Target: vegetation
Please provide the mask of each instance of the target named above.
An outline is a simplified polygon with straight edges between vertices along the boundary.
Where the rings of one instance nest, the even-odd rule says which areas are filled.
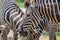
[[[24,0],[16,0],[16,2],[20,8],[24,8]]]
[[[45,39],[47,37],[48,39],[49,35],[49,34],[45,32],[42,34]],[[56,33],[56,36],[57,40],[60,40],[60,32]]]

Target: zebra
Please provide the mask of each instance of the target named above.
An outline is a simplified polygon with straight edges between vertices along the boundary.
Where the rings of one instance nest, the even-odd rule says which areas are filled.
[[[42,29],[48,29],[49,32],[49,37],[51,38],[49,40],[56,40],[56,39],[52,39],[56,37],[55,32],[60,32],[60,27],[59,26],[60,26],[59,22],[60,23],[60,14],[59,14],[59,11],[60,9],[59,8],[60,8],[60,1],[59,0],[34,0],[35,1],[35,6],[34,7],[38,9],[31,8],[29,7],[27,9],[26,15],[25,18],[23,19],[23,21],[22,21],[22,25],[20,25],[20,28],[17,29],[20,31],[20,33],[24,31],[27,31],[27,33],[32,30],[33,28],[37,26],[39,28],[37,25],[38,25],[39,22],[40,22],[40,24],[43,24],[42,27],[40,27],[40,29],[42,28]],[[39,11],[39,13],[36,13],[36,11],[35,10],[38,10]],[[42,19],[42,21],[38,19]],[[35,32],[35,33],[39,33],[39,32]],[[33,15],[33,13],[35,14]],[[35,20],[33,20],[35,18]],[[21,30],[19,30],[21,28]],[[41,15],[43,15],[41,16]],[[32,16],[34,16],[32,17]],[[33,18],[33,17],[35,17]],[[39,18],[39,17],[41,17]],[[21,30],[23,30],[21,31]],[[33,10],[34,10],[34,11]],[[35,11],[35,12],[34,11]],[[39,15],[40,15],[40,16]],[[38,21],[37,20],[38,20]],[[33,26],[34,25],[34,26]],[[40,25],[41,26],[41,25]],[[33,26],[33,27],[32,27]],[[39,29],[38,29],[39,30]],[[35,30],[36,31],[36,30]],[[41,31],[41,30],[40,30]],[[52,34],[53,33],[53,34]]]
[[[21,25],[18,28],[17,30],[20,34],[23,34],[24,32],[26,32],[26,34],[28,36],[29,39],[28,40],[39,40],[38,38],[39,38],[40,35],[41,35],[42,31],[44,30],[42,29],[43,28],[42,25],[45,25],[42,22],[44,22],[43,19],[42,19],[40,14],[39,11],[37,11],[37,9],[35,7],[29,7],[26,9],[26,14],[25,14],[25,17],[23,19]],[[31,37],[31,39],[29,37],[31,34],[34,34],[32,35],[33,37]],[[30,34],[30,33],[32,33]],[[37,16],[37,17],[36,17]],[[41,22],[41,23],[40,22]],[[36,27],[37,26],[37,27]],[[28,35],[29,35],[29,36]],[[35,39],[34,39],[35,38]],[[26,40],[27,40],[27,39]]]
[[[59,28],[60,24],[60,1],[58,0],[35,0],[35,2],[39,11],[40,12],[47,16],[46,18],[47,20],[52,22],[54,24],[55,22],[58,26],[58,27],[55,25],[53,25],[57,27],[57,31],[60,32],[59,29],[60,31],[60,26]],[[52,38],[51,34],[50,35],[51,37],[50,36],[50,40],[52,40]],[[54,34],[55,32],[52,30],[50,31],[53,31],[53,32],[49,32],[52,33],[54,32]],[[53,33],[52,36],[53,35],[54,35]],[[42,10],[42,11],[41,12],[41,10]],[[50,26],[51,26],[51,25],[50,24]]]
[[[3,13],[3,17],[5,25],[9,27],[5,27],[7,28],[7,31],[11,29],[12,31],[13,29],[13,34],[14,32],[13,37],[14,39],[12,40],[17,40],[17,34],[16,30],[20,24],[22,19],[23,19],[23,15],[24,15],[23,11],[18,7],[18,5],[11,0],[7,0],[4,4],[3,7],[3,11],[2,9]],[[3,32],[4,32],[2,35],[3,40],[8,40],[3,37],[7,35],[3,34],[5,33],[5,29]]]

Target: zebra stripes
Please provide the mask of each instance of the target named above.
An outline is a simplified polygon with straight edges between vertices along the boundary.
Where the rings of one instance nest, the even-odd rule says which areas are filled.
[[[21,16],[25,14],[21,11],[23,10],[20,10],[20,9],[16,4],[11,1],[8,1],[5,5],[5,9],[4,16],[4,20],[7,21],[12,25],[14,25],[12,26],[17,28],[19,24],[19,22],[22,20],[19,20],[23,17]]]
[[[25,18],[23,20],[21,18],[23,14],[23,13],[20,15],[20,10],[19,10],[19,7],[16,6],[16,4],[13,3],[12,1],[9,1],[4,5],[5,6],[4,9],[5,11],[4,11],[4,20],[9,22],[11,25],[17,29],[18,28],[19,31],[21,33],[21,30],[22,30],[23,33],[27,32],[27,33],[31,31],[34,31],[37,35],[39,37],[39,35],[41,35],[42,32],[44,27],[43,25],[45,25],[45,20],[47,19],[47,21],[50,21],[51,20],[51,22],[56,22],[56,23],[59,23],[60,22],[60,19],[59,19],[60,18],[59,16],[60,16],[60,14],[59,14],[59,2],[56,1],[54,4],[54,1],[51,0],[51,2],[50,1],[44,0],[41,1],[41,0],[39,0],[37,1],[37,0],[35,2],[36,2],[36,5],[38,7],[38,9],[36,7],[33,7],[33,8],[32,7],[29,7],[27,9]],[[20,25],[21,21],[22,20],[22,24]],[[46,23],[46,24],[48,24]],[[20,30],[20,29],[22,29]],[[54,9],[55,8],[55,9]]]
[[[59,14],[60,12],[59,11],[60,11],[60,9],[59,9],[60,7],[59,6],[60,6],[60,1],[59,0],[35,0],[36,3],[38,7],[39,6],[38,8],[39,8],[39,10],[41,13],[44,13],[44,15],[46,15],[47,16],[47,19],[51,20],[57,23],[60,22],[60,17],[59,16],[60,14]],[[40,8],[39,7],[40,7]]]
[[[51,26],[51,25],[56,26],[56,29],[57,29],[57,27],[59,27],[59,26],[56,26],[57,25],[60,23],[60,13],[59,12],[60,11],[60,1],[59,0],[34,0],[35,1],[35,7],[29,7],[27,9],[25,18],[24,18],[21,26],[21,29],[22,31],[21,32],[25,31],[26,32],[27,31],[27,34],[29,31],[33,31],[34,30],[36,34],[39,34],[37,35],[39,37],[39,35],[41,35],[41,34],[46,25],[48,27],[47,25],[48,25],[49,22],[52,22],[52,24],[50,25]],[[18,30],[20,31],[19,29],[20,29],[19,27]],[[55,24],[57,24],[55,25]],[[54,24],[54,25],[53,24]]]
[[[17,29],[21,32],[19,33],[23,32],[27,32],[27,33],[34,30],[34,31],[36,34],[38,38],[41,34],[43,30],[42,24],[43,26],[44,24],[44,22],[42,18],[40,17],[42,16],[37,10],[35,7],[28,7],[26,11],[26,15],[24,19],[22,21],[22,25],[19,26],[21,27]],[[20,29],[21,29],[21,30],[20,31]]]
[[[60,16],[59,12],[60,13],[59,11],[60,9],[59,5],[60,7],[60,1],[58,0],[33,0],[38,9],[39,12],[42,13],[47,16],[47,19],[53,21],[57,23],[58,22],[60,22],[59,20],[60,20],[59,14]],[[31,1],[30,3],[32,4]],[[27,5],[27,4],[26,3],[26,5]],[[48,15],[48,13],[49,13],[49,14]]]
[[[2,9],[3,13],[3,18],[5,22],[5,24],[6,22],[9,27],[8,26],[9,31],[11,28],[12,29],[14,34],[13,33],[13,37],[14,39],[12,40],[17,40],[17,34],[16,30],[19,26],[21,22],[21,21],[23,18],[24,13],[23,12],[18,6],[18,5],[11,0],[7,0],[3,6],[3,11]],[[8,40],[6,39],[5,39],[2,35],[3,39]],[[3,35],[5,35],[4,32]],[[9,29],[9,28],[10,28],[10,29]]]

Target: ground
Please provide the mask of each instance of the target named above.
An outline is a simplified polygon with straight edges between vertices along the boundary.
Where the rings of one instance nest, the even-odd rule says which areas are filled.
[[[48,33],[47,35],[43,34],[42,34],[40,38],[40,40],[49,40]],[[8,40],[12,40],[13,34],[13,32],[11,30],[8,36]],[[22,40],[23,38],[22,37],[18,37],[18,40]],[[57,40],[60,40],[60,36],[58,37],[57,35]],[[1,40],[1,37],[0,39]]]

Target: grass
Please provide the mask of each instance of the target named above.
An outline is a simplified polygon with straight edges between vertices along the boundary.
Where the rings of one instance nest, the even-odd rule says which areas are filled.
[[[59,32],[55,35],[60,36],[60,32]]]
[[[56,36],[57,38],[57,40],[60,40],[60,36]]]
[[[41,34],[44,36],[41,36],[41,39],[44,40],[42,39],[49,40],[49,33],[48,32],[44,32]],[[59,40],[60,40],[60,32],[56,33],[56,39]]]
[[[57,40],[60,40],[60,33],[56,33],[56,36]],[[42,34],[44,38],[49,38],[49,36],[46,32],[45,34]]]
[[[24,4],[25,3],[21,2],[16,1],[16,2],[20,8],[24,8]]]
[[[57,36],[57,40],[60,40],[60,33],[55,34],[57,35],[56,38]]]

